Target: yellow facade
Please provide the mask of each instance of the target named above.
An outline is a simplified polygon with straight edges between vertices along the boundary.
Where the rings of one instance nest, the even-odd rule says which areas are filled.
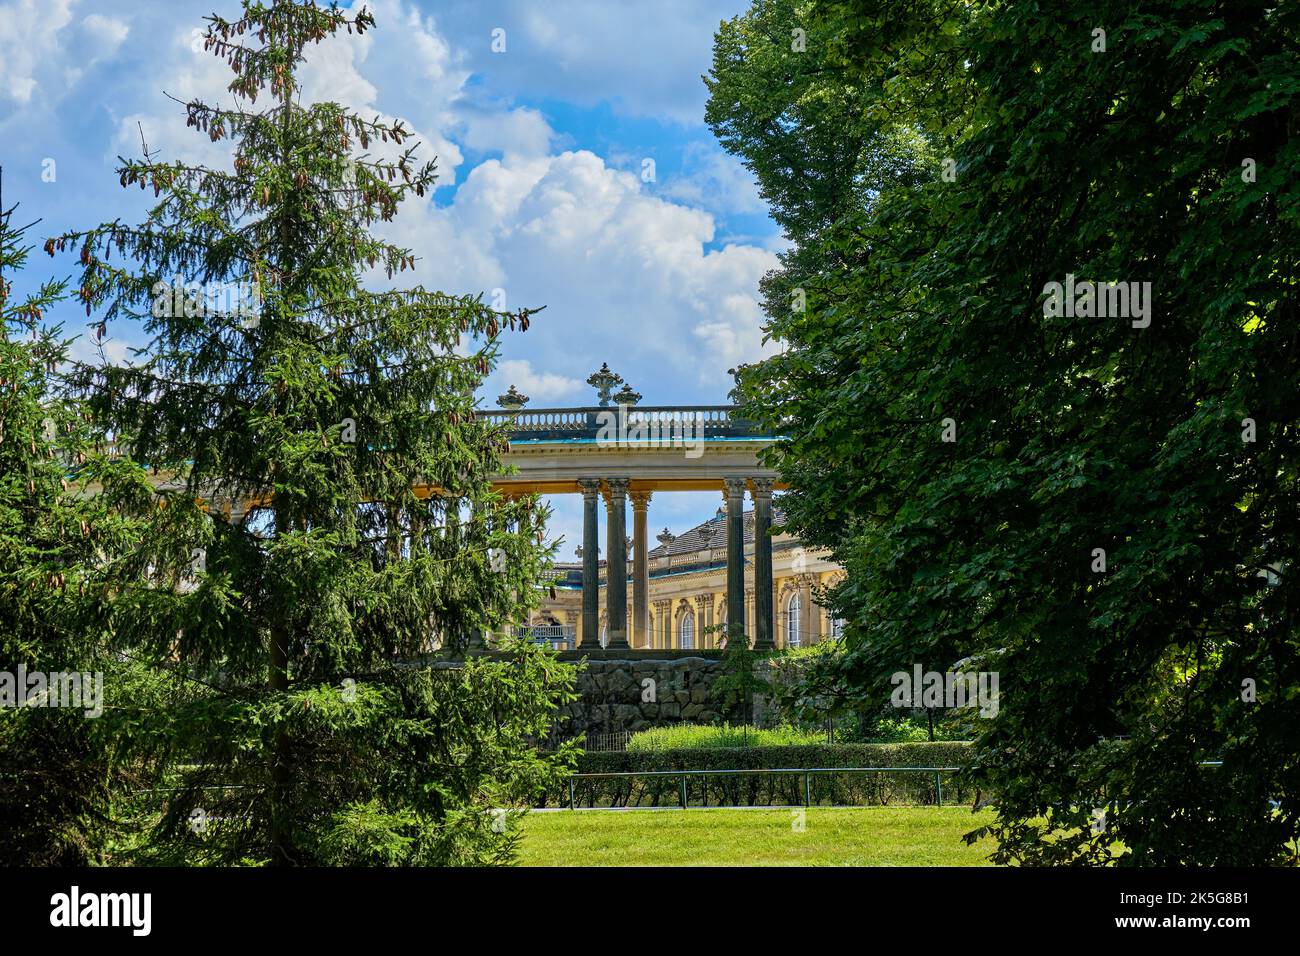
[[[725,517],[721,510],[716,517],[678,536],[660,534],[660,546],[649,553],[649,640],[632,639],[633,649],[703,649],[719,647],[727,614]],[[807,549],[791,536],[779,535],[773,539],[773,568],[776,647],[807,646],[837,635],[836,623],[819,601],[822,591],[843,577],[843,571],[822,553]],[[553,598],[547,595],[529,623],[538,635],[564,635],[567,645],[582,631],[581,564],[557,564]],[[745,513],[746,634],[755,634],[755,606],[753,586],[753,513]],[[602,560],[600,585],[600,633],[605,641],[607,614],[605,567]],[[627,615],[632,615],[630,586]]]

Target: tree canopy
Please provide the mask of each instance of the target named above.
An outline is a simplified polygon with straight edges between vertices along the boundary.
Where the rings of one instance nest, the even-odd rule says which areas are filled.
[[[99,323],[137,322],[150,340],[130,361],[80,366],[68,384],[106,440],[111,469],[79,477],[104,505],[143,515],[131,550],[102,570],[111,598],[106,614],[114,649],[150,663],[166,700],[120,731],[138,765],[151,767],[166,798],[125,801],[151,831],[137,853],[151,862],[484,863],[509,857],[516,826],[489,811],[522,804],[564,768],[567,755],[541,756],[533,746],[570,692],[572,673],[536,647],[512,645],[509,661],[414,667],[437,647],[453,653],[482,631],[515,621],[532,600],[548,552],[541,544],[545,514],[534,496],[505,501],[489,486],[506,444],[504,434],[474,414],[476,391],[506,330],[526,330],[534,310],[494,311],[480,297],[394,286],[417,256],[375,234],[403,200],[428,196],[437,173],[400,121],[366,120],[333,103],[303,103],[296,75],[310,46],[340,31],[362,33],[375,27],[373,14],[313,3],[245,1],[238,19],[210,16],[202,45],[231,68],[230,104],[182,103],[190,129],[230,148],[228,169],[163,160],[154,151],[120,162],[120,183],[156,197],[143,223],[115,221],[52,238],[45,249],[80,253],[79,300]]]
[[[743,371],[740,389],[753,414],[790,437],[771,457],[794,488],[782,502],[790,528],[846,565],[848,576],[829,598],[848,623],[839,679],[864,696],[885,696],[889,674],[919,663],[942,670],[963,660],[1001,675],[1001,708],[983,727],[974,774],[998,790],[999,860],[1112,862],[1117,838],[1129,863],[1261,863],[1291,859],[1300,827],[1296,549],[1297,387],[1300,371],[1296,318],[1300,21],[1295,10],[1257,2],[947,3],[847,2],[760,3],[719,31],[709,114],[725,144],[747,161],[797,245],[770,282],[803,295],[768,296],[769,333],[785,351]],[[844,202],[848,174],[816,198],[817,214],[783,184],[809,169],[851,166],[779,120],[795,104],[866,133],[861,156],[906,149],[856,202]],[[1052,287],[1128,295],[1128,310],[1101,312],[1087,293],[1057,309]],[[790,47],[796,29],[807,31],[806,51]],[[806,167],[790,143],[820,155]],[[1091,826],[1097,808],[1107,811],[1104,833]]]

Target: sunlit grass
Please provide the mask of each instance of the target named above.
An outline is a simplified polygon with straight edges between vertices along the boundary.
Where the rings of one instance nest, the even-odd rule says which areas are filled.
[[[761,866],[818,865],[845,866],[985,866],[993,845],[988,839],[967,847],[961,836],[992,819],[992,810],[974,812],[968,807],[871,807],[867,808],[755,809],[707,809],[640,811],[576,811],[532,812],[524,819],[520,863],[527,866]],[[806,813],[800,830],[798,813]]]

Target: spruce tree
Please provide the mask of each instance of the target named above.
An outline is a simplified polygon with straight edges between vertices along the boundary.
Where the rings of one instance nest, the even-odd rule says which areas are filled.
[[[32,225],[14,226],[16,207],[0,208],[0,820],[0,859],[14,865],[76,865],[91,862],[109,823],[111,790],[131,777],[130,767],[114,760],[107,687],[130,684],[129,663],[108,653],[105,570],[132,541],[134,524],[128,507],[115,511],[105,497],[83,495],[82,486],[89,475],[123,467],[106,460],[84,408],[66,393],[67,343],[51,314],[66,297],[66,281],[45,281],[23,296],[15,296],[15,283],[30,251],[23,238]]]
[[[157,197],[141,225],[116,221],[51,239],[46,249],[80,252],[82,302],[104,322],[139,322],[149,341],[133,362],[84,368],[77,384],[124,454],[144,466],[158,504],[133,556],[119,568],[124,579],[147,577],[153,586],[122,590],[112,604],[119,645],[184,674],[194,689],[140,735],[142,759],[163,757],[170,791],[147,851],[159,860],[378,863],[492,862],[509,856],[514,827],[487,811],[522,802],[562,764],[536,757],[528,741],[543,735],[572,678],[551,657],[519,643],[508,662],[473,661],[462,667],[409,667],[438,644],[453,652],[475,634],[517,620],[540,578],[544,513],[534,498],[505,501],[489,486],[507,445],[503,434],[475,415],[475,395],[505,329],[526,330],[531,312],[502,313],[474,297],[392,286],[417,256],[373,233],[407,198],[430,196],[436,164],[420,160],[405,124],[357,116],[335,103],[303,103],[297,73],[310,46],[342,31],[361,34],[375,26],[371,13],[301,2],[244,2],[240,18],[208,17],[203,48],[231,67],[230,104],[184,103],[189,128],[232,147],[230,169],[163,161],[152,153],[120,163],[120,183]]]

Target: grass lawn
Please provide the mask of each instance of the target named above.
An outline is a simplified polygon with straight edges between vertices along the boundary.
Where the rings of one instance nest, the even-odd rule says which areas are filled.
[[[992,845],[988,839],[968,848],[960,837],[993,817],[991,809],[974,813],[967,807],[869,807],[865,808],[810,808],[803,831],[795,830],[795,816],[790,809],[595,810],[531,812],[524,819],[519,863],[526,866],[707,866],[711,865],[954,866],[985,866]]]

